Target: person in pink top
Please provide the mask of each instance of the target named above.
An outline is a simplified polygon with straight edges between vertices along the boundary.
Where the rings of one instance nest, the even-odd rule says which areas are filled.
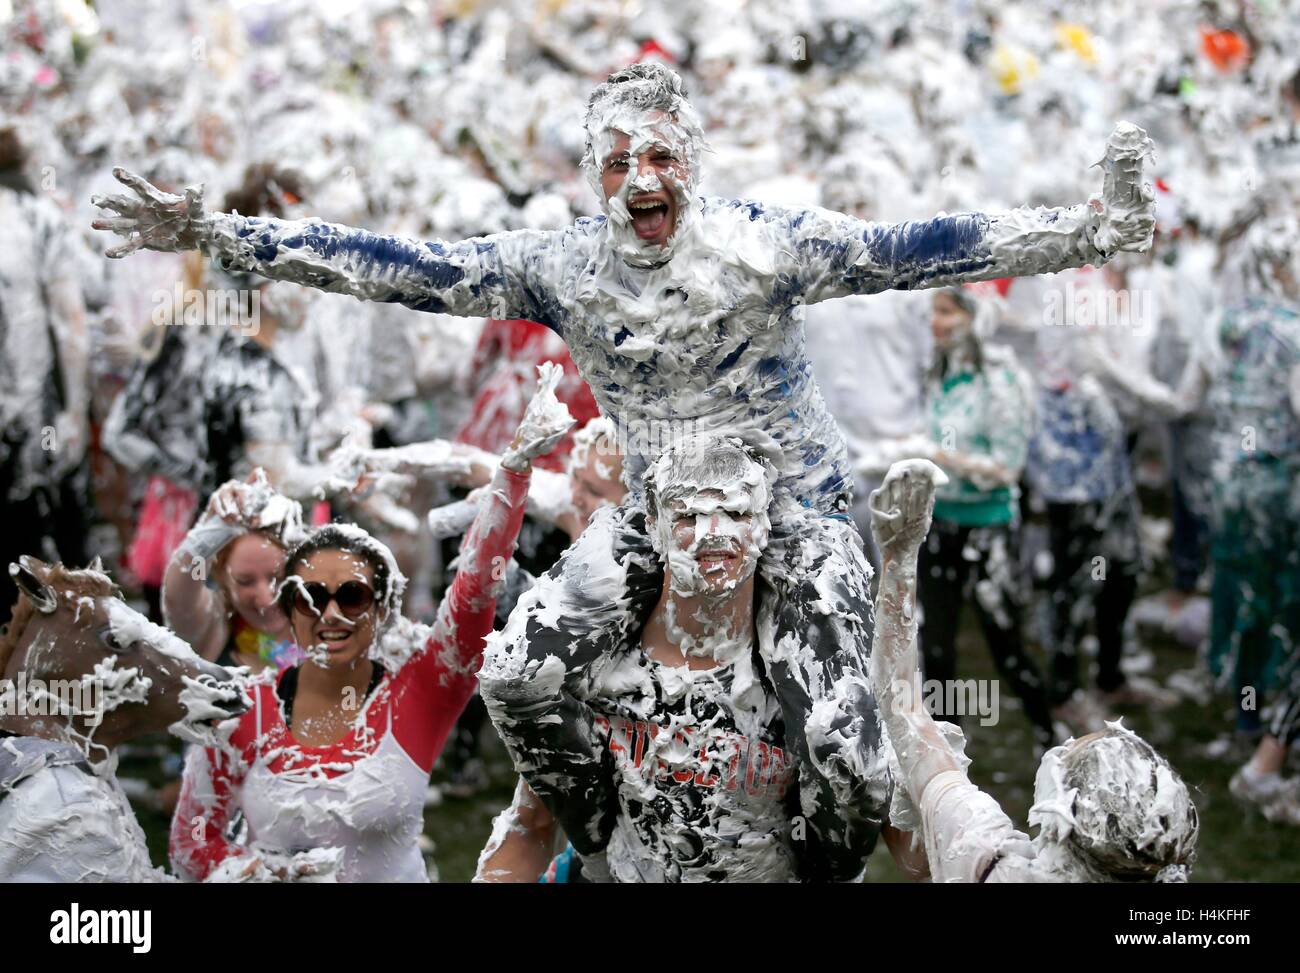
[[[554,394],[554,383],[542,382],[498,468],[489,495],[465,537],[460,565],[431,630],[403,620],[399,606],[405,582],[388,549],[356,526],[335,523],[319,529],[288,553],[279,599],[306,661],[248,687],[254,704],[233,728],[227,748],[194,749],[188,759],[181,797],[171,828],[170,859],[177,874],[198,881],[332,880],[345,881],[428,881],[418,843],[429,775],[457,719],[474,690],[486,635],[492,630],[497,589],[513,550],[523,515],[533,459],[546,453],[568,432],[573,420]]]

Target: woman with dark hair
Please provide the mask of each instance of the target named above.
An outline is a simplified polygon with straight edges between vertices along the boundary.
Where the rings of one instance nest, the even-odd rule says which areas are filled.
[[[934,461],[950,476],[935,500],[933,526],[920,553],[921,640],[926,678],[935,682],[936,717],[959,724],[961,714],[953,711],[949,689],[956,686],[956,642],[961,609],[969,593],[1000,677],[1008,681],[1022,702],[1039,747],[1045,749],[1053,743],[1053,730],[1046,703],[1043,679],[1025,645],[1021,629],[1023,609],[1018,574],[1018,480],[1024,465],[1031,431],[1031,401],[1022,369],[1008,350],[984,345],[977,319],[982,309],[973,293],[956,287],[937,290],[933,298],[932,325],[936,357],[927,382],[926,394]]]
[[[491,489],[463,543],[459,568],[431,630],[403,620],[400,609],[405,581],[389,549],[355,525],[325,525],[288,553],[279,599],[295,641],[308,655],[304,662],[250,688],[254,703],[232,732],[228,749],[193,750],[187,764],[183,794],[171,827],[171,862],[179,874],[201,880],[283,880],[332,878],[343,881],[427,881],[418,843],[429,774],[456,720],[474,691],[486,635],[492,630],[496,597],[522,521],[533,459],[551,450],[573,423],[554,395],[554,382],[544,379],[497,471]],[[242,839],[228,833],[238,814],[248,826]]]

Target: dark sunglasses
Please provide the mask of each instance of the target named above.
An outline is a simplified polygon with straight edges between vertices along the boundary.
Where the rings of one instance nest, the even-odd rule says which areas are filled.
[[[348,580],[332,591],[324,583],[316,582],[298,583],[295,587],[293,604],[295,609],[304,615],[313,614],[323,615],[332,599],[336,603],[342,614],[349,618],[355,618],[370,608],[374,602],[374,591],[368,586],[358,581]]]

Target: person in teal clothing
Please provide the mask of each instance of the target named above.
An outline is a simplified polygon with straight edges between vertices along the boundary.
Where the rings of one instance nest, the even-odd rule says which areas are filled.
[[[1230,786],[1235,797],[1257,806],[1271,820],[1300,825],[1300,776],[1282,777],[1289,748],[1300,735],[1300,299],[1294,274],[1287,274],[1274,294],[1257,294],[1225,312],[1219,332],[1223,363],[1205,398],[1219,421],[1216,431],[1217,473],[1211,522],[1212,616],[1208,660],[1212,673],[1233,690],[1239,732],[1258,741],[1253,757],[1235,773]],[[1290,245],[1300,248],[1294,234]]]
[[[1024,644],[1021,627],[1023,608],[1017,558],[1019,521],[1017,484],[1026,459],[1033,415],[1027,379],[1010,351],[984,345],[977,330],[978,298],[962,288],[945,288],[934,293],[932,324],[936,355],[927,379],[927,411],[934,461],[948,474],[949,482],[939,489],[934,507],[933,525],[920,554],[918,570],[922,611],[921,634],[926,682],[935,716],[958,723],[963,713],[953,711],[962,694],[947,692],[956,684],[956,639],[962,604],[971,599],[1000,676],[1020,698],[1039,746],[1046,748],[1054,741],[1042,676]]]
[[[1258,741],[1250,760],[1234,774],[1229,788],[1236,797],[1259,808],[1271,820],[1300,825],[1300,776],[1282,777],[1290,747],[1300,736],[1300,220],[1285,210],[1257,218],[1227,260],[1228,275],[1240,275],[1240,292],[1219,318],[1217,346],[1187,363],[1175,388],[1140,379],[1107,358],[1099,361],[1111,377],[1151,410],[1175,419],[1203,408],[1213,417],[1211,473],[1213,477],[1211,517],[1212,617],[1207,659],[1211,672],[1233,693],[1240,736]]]

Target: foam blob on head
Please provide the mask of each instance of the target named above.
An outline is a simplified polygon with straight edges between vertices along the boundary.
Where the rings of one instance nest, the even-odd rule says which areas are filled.
[[[1068,846],[1074,856],[1105,876],[1119,881],[1183,881],[1194,858],[1199,828],[1198,816],[1186,786],[1172,766],[1143,739],[1117,722],[1107,724],[1106,731],[1054,748],[1044,756],[1035,784],[1035,804],[1030,813],[1030,823],[1041,827],[1040,839]]]
[[[1270,216],[1257,219],[1245,234],[1243,258],[1248,279],[1262,290],[1277,297],[1295,299],[1300,298],[1300,220],[1292,213],[1277,212]]]
[[[769,511],[775,474],[770,465],[756,458],[739,439],[705,435],[688,438],[666,450],[645,475],[647,522],[653,547],[668,566],[672,590],[681,595],[717,594],[734,589],[752,575],[771,534]]]

